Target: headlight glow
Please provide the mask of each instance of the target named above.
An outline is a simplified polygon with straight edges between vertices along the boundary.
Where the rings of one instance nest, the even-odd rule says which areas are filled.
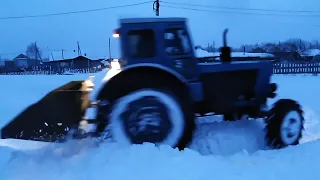
[[[121,65],[118,59],[114,59],[110,62],[111,68],[112,69],[121,69]]]

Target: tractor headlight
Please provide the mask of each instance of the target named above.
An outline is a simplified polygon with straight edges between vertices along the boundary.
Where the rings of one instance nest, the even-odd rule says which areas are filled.
[[[114,70],[121,69],[121,65],[118,59],[113,59],[112,61],[111,59],[110,65],[111,69],[116,69]]]

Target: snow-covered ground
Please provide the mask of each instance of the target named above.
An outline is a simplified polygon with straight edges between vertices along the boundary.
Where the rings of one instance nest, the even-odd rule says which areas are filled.
[[[318,115],[320,111],[317,94],[320,90],[320,78],[316,76],[283,76],[279,75],[272,78],[274,82],[279,83],[279,98],[292,98],[298,100],[303,106],[306,119],[306,130],[300,145],[280,150],[265,150],[264,143],[263,124],[259,121],[215,122],[207,123],[203,120],[198,125],[194,140],[188,149],[182,152],[165,146],[157,147],[151,144],[137,145],[129,147],[121,147],[115,143],[105,143],[98,148],[90,141],[71,142],[67,144],[52,144],[14,140],[0,140],[0,180],[14,180],[39,179],[43,180],[58,179],[62,180],[67,179],[105,179],[116,180],[120,179],[141,180],[175,180],[180,179],[189,180],[208,180],[212,179],[227,180],[243,179],[248,180],[267,179],[316,180],[320,179],[320,157],[319,153],[320,147],[320,121]],[[89,75],[84,74],[80,75],[52,76],[47,75],[41,76],[0,76],[1,93],[0,110],[1,116],[0,126],[2,126],[27,106],[43,97],[47,92],[71,80],[86,79]],[[103,76],[102,72],[96,76]]]

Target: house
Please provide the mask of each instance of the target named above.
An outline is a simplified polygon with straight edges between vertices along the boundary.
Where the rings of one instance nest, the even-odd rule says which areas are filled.
[[[40,61],[36,59],[31,59],[25,55],[21,53],[21,55],[20,53],[17,57],[16,56],[13,60],[15,64],[15,66],[21,68],[33,66],[39,65]]]
[[[100,62],[104,59],[96,58],[91,58],[85,53],[82,55],[75,51],[66,51],[60,50],[62,51],[54,51],[49,53],[48,61],[47,62],[43,62],[44,65],[49,66],[54,69],[60,70],[63,69],[84,69],[96,67],[101,67],[102,63]]]
[[[0,73],[4,73],[5,69],[5,62],[1,60],[0,61]]]
[[[91,67],[98,68],[102,67],[104,65],[103,60],[104,62],[105,58],[99,58],[97,59],[91,59],[90,64],[91,62]]]
[[[5,61],[0,61],[0,69],[1,73],[8,72],[16,71],[16,70],[20,68],[16,68],[15,63],[14,61],[10,60],[3,60]]]
[[[319,61],[319,57],[317,56],[320,56],[320,49],[311,49],[307,51],[302,55],[301,56],[307,61]]]
[[[91,61],[90,59],[83,56],[78,56],[73,58],[67,59],[60,59],[53,61],[45,62],[44,64],[49,66],[54,69],[83,69],[90,68]]]
[[[7,69],[11,69],[15,68],[15,62],[10,60],[3,61],[5,62],[5,68]]]
[[[320,62],[320,53],[319,55],[315,55],[312,60],[313,61]]]

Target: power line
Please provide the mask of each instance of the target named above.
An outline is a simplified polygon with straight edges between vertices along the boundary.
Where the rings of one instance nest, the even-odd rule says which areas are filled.
[[[184,3],[180,3],[165,1],[159,1],[165,4],[179,5],[188,6],[199,7],[210,8],[219,9],[236,10],[252,11],[256,11],[273,12],[291,13],[320,13],[320,10],[315,11],[307,10],[282,10],[270,9],[252,8],[242,8],[230,7],[220,6],[204,5],[194,4]]]
[[[144,2],[132,4],[129,4],[125,5],[115,6],[100,8],[87,10],[73,11],[57,13],[45,14],[38,15],[34,15],[16,16],[4,17],[0,17],[0,20],[15,19],[33,18],[42,17],[55,16],[68,15],[73,14],[86,13],[91,12],[102,11],[112,9],[128,7],[136,6],[146,4],[154,1],[146,1]]]
[[[195,11],[208,12],[216,13],[229,14],[233,14],[250,15],[254,15],[271,16],[292,16],[309,17],[318,17],[320,16],[320,12],[319,14],[279,14],[263,13],[245,12],[227,11],[220,10],[206,9],[195,8],[183,7],[167,5],[162,5],[160,6],[165,7],[177,9],[182,9]]]

